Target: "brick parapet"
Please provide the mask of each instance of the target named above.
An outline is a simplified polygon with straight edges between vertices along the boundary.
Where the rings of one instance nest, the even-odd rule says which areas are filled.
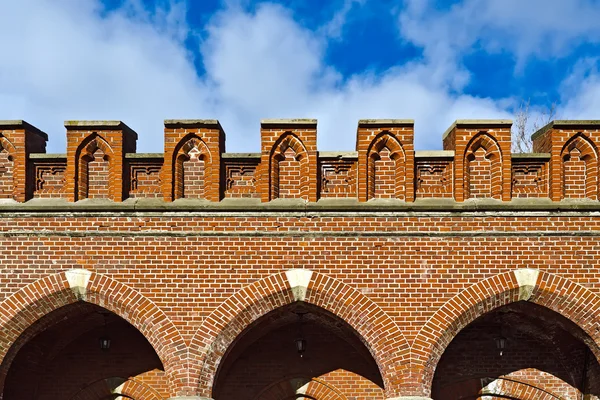
[[[443,151],[414,151],[414,124],[413,120],[359,120],[357,132],[357,147],[355,152],[317,152],[317,120],[263,120],[261,124],[261,153],[225,153],[225,131],[217,120],[165,120],[165,153],[135,154],[137,134],[120,121],[67,121],[67,154],[44,154],[47,135],[23,121],[0,121],[0,145],[5,151],[5,160],[0,157],[10,181],[0,182],[0,195],[21,202],[36,198],[77,200],[105,198],[117,203],[148,198],[166,203],[185,198],[187,207],[193,207],[193,201],[203,201],[202,208],[225,208],[234,199],[260,199],[264,207],[277,207],[295,200],[304,202],[306,206],[335,200],[344,201],[346,205],[357,203],[393,204],[396,208],[408,208],[422,200],[460,203],[470,200],[497,202],[508,207],[517,198],[539,198],[540,204],[550,200],[555,203],[573,199],[593,201],[600,199],[600,179],[597,144],[600,140],[600,121],[555,121],[533,135],[535,153],[511,154],[511,122],[506,120],[457,120],[443,135]],[[91,156],[98,151],[98,159]]]

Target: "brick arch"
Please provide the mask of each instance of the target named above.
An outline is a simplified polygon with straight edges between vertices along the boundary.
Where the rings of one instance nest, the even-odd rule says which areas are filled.
[[[367,200],[375,198],[376,194],[376,184],[378,180],[390,178],[386,176],[377,176],[376,165],[376,161],[380,161],[382,150],[387,149],[389,152],[389,157],[394,163],[393,190],[393,197],[405,200],[406,196],[405,167],[406,155],[402,145],[395,136],[388,131],[383,131],[374,138],[367,152]]]
[[[528,382],[511,378],[500,377],[489,384],[483,389],[478,396],[474,396],[473,399],[479,399],[496,396],[501,396],[504,398],[520,400],[567,400],[562,397],[550,391],[537,387],[535,384]],[[469,398],[463,398],[466,400]]]
[[[199,149],[198,159],[202,161],[204,165],[204,169],[202,173],[203,177],[203,198],[205,198],[211,189],[211,180],[210,180],[212,164],[210,151],[206,142],[195,133],[190,133],[182,139],[173,152],[172,182],[174,183],[173,188],[173,199],[178,199],[184,197],[185,181],[184,163],[191,159],[190,153],[195,149]]]
[[[307,397],[314,398],[320,400],[349,400],[338,388],[320,378],[313,378],[307,385],[305,393]]]
[[[479,317],[497,308],[517,301],[526,300],[545,307],[564,316],[582,329],[587,335],[585,342],[597,359],[600,359],[600,331],[595,327],[600,320],[600,297],[581,285],[560,276],[537,270],[515,270],[502,273],[481,281],[463,290],[445,303],[426,323],[417,334],[412,347],[412,354],[414,362],[413,369],[418,371],[419,379],[414,386],[417,390],[417,395],[430,396],[431,385],[437,364],[448,345],[462,329]]]
[[[563,198],[574,197],[582,197],[598,200],[598,156],[596,148],[592,141],[587,137],[580,133],[575,135],[566,143],[561,151],[561,166]],[[571,170],[569,163],[579,161],[585,165],[585,171],[580,170],[574,164],[575,169]],[[571,158],[575,155],[577,157],[576,161]],[[581,178],[582,182],[578,182]]]
[[[302,301],[319,307],[339,317],[354,329],[370,352],[378,366],[387,394],[391,397],[398,393],[403,375],[408,373],[410,348],[406,339],[394,321],[376,304],[362,293],[340,281],[323,274],[300,269],[311,277],[306,287],[295,287],[289,279],[288,271],[278,273],[257,281],[247,286],[225,301],[206,318],[192,340],[190,347],[190,360],[197,360],[197,366],[191,367],[190,372],[197,380],[197,395],[210,397],[213,383],[221,359],[240,334],[255,321],[271,311],[298,301]]]
[[[110,399],[121,397],[133,400],[163,400],[163,397],[154,389],[148,385],[133,378],[110,378],[106,379],[101,379],[90,384],[71,397],[70,400],[87,400]]]
[[[14,146],[10,140],[5,136],[1,134],[0,135],[0,150],[6,150],[12,158],[14,155],[16,151]]]
[[[503,191],[503,164],[501,148],[495,139],[491,135],[484,131],[475,135],[466,147],[464,155],[464,179],[463,183],[464,187],[465,198],[482,197],[490,197],[498,199],[502,199]],[[488,171],[478,171],[478,174],[471,173],[471,168],[473,164],[480,162],[478,152],[484,151],[484,158],[490,165],[488,178]],[[489,184],[489,190],[486,188]]]
[[[76,165],[75,178],[77,187],[75,200],[80,200],[88,197],[89,183],[88,167],[90,162],[94,160],[94,154],[97,150],[101,150],[104,154],[104,160],[108,161],[107,193],[110,198],[110,183],[116,179],[120,171],[114,165],[113,150],[105,139],[97,133],[93,133],[80,144],[76,152]]]
[[[0,371],[0,386],[4,385],[5,379],[11,364],[18,351],[28,340],[23,340],[22,335],[27,335],[26,339],[31,338],[44,329],[44,325],[38,325],[34,331],[28,329],[44,316],[56,310],[60,311],[62,307],[75,304],[81,300],[103,307],[129,322],[133,326],[146,338],[155,351],[162,363],[166,374],[174,391],[185,385],[185,376],[181,366],[185,365],[186,351],[187,347],[180,333],[170,319],[150,300],[132,288],[106,276],[89,271],[75,270],[82,276],[87,278],[75,283],[68,277],[70,270],[47,276],[29,284],[0,302],[0,357],[2,364]]]
[[[270,199],[275,199],[280,198],[281,180],[281,170],[280,166],[282,161],[286,159],[285,154],[288,149],[294,150],[295,156],[295,161],[299,162],[300,174],[300,197],[308,200],[310,189],[309,184],[310,172],[308,152],[301,139],[293,133],[288,131],[281,136],[274,145],[271,151],[270,158],[270,165],[271,165],[269,177],[270,185],[269,183]]]

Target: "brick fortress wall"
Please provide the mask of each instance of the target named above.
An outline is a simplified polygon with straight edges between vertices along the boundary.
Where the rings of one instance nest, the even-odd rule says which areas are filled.
[[[334,317],[360,338],[377,369],[346,359],[340,347],[339,364],[347,367],[322,372],[299,385],[323,399],[386,399],[416,396],[453,399],[491,390],[490,383],[474,375],[435,377],[438,361],[444,367],[473,362],[452,351],[452,341],[467,325],[478,331],[477,319],[501,307],[524,301],[545,307],[574,323],[573,334],[588,346],[592,359],[600,357],[600,272],[599,167],[600,121],[555,121],[534,134],[534,154],[510,153],[510,121],[458,120],[444,133],[442,151],[414,151],[412,120],[359,120],[356,152],[318,152],[316,120],[266,120],[261,123],[261,152],[256,154],[226,153],[224,128],[216,120],[166,120],[164,154],[136,154],[137,134],[120,121],[67,121],[67,154],[45,154],[46,134],[23,121],[0,121],[0,226],[0,330],[0,385],[22,386],[28,377],[14,368],[21,351],[33,356],[47,345],[39,333],[59,327],[61,310],[84,303],[116,313],[113,326],[129,323],[137,332],[122,331],[123,340],[145,340],[138,351],[155,350],[157,358],[135,359],[132,348],[115,351],[122,365],[140,373],[114,386],[132,398],[211,397],[219,381],[228,382],[223,369],[258,320],[301,301],[328,314],[316,326]],[[489,371],[507,396],[514,375],[520,386],[549,381],[547,393],[596,393],[594,370],[576,342],[563,341],[587,372],[556,372],[562,379],[550,379],[535,368],[548,349],[520,350],[519,366]],[[113,382],[82,377],[87,392],[58,374],[47,378],[57,393],[72,393],[80,398],[95,398]],[[66,345],[59,361],[65,364],[91,356]],[[288,379],[255,391],[264,399],[288,386]],[[250,384],[231,389],[238,398],[257,399]],[[98,331],[97,310],[79,310]],[[244,350],[248,360],[270,353],[250,346]],[[261,368],[265,382],[279,370],[266,362]],[[479,353],[474,359],[487,365],[498,360]],[[450,389],[432,395],[433,383]],[[324,334],[314,327],[314,344]],[[322,353],[333,347],[323,340]],[[525,315],[519,308],[509,315]]]

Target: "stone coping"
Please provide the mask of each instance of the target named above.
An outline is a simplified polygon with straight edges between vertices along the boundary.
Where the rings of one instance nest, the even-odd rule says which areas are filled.
[[[356,151],[345,151],[347,152],[339,151],[319,151],[318,153],[318,157],[321,158],[335,158],[342,159],[346,158],[357,159],[358,157],[358,152]]]
[[[222,159],[239,159],[256,158],[260,159],[261,157],[261,153],[222,153],[221,156]]]
[[[5,130],[24,129],[31,132],[35,133],[40,136],[46,140],[48,140],[48,135],[44,132],[36,127],[30,124],[23,120],[0,120],[0,130]]]
[[[223,129],[220,123],[217,119],[165,119],[164,122],[165,127],[172,128],[183,127],[187,127],[191,128],[195,127],[202,128],[217,128],[221,130]]]
[[[549,153],[511,153],[511,158],[514,159],[549,159],[551,158],[551,154]]]
[[[454,158],[455,154],[455,150],[427,150],[425,151],[415,151],[415,157],[418,158]]]
[[[67,158],[67,154],[65,153],[30,153],[29,155],[29,159],[65,159]]]
[[[513,121],[508,119],[463,119],[461,120],[455,120],[449,128],[444,132],[442,136],[442,141],[446,138],[453,129],[460,127],[468,128],[489,127],[508,127],[512,126]]]
[[[316,128],[317,124],[317,119],[263,119],[260,121],[261,127],[266,128],[289,127]]]
[[[173,202],[166,202],[161,199],[149,198],[128,199],[122,202],[114,202],[102,199],[88,199],[72,203],[62,199],[37,198],[21,203],[8,199],[0,200],[0,217],[13,212],[56,212],[60,213],[97,212],[117,213],[122,212],[186,212],[215,213],[230,212],[243,214],[250,212],[311,212],[354,213],[359,214],[385,212],[407,214],[415,212],[447,212],[454,213],[473,212],[480,213],[509,212],[513,213],[526,212],[595,212],[600,217],[600,202],[589,200],[566,200],[554,202],[546,198],[530,198],[514,199],[508,202],[490,199],[472,199],[460,203],[450,199],[419,199],[412,203],[408,203],[394,199],[378,199],[363,203],[359,202],[355,199],[325,198],[311,204],[300,199],[279,199],[264,204],[258,199],[225,199],[219,202],[193,199],[180,199]]]
[[[164,158],[164,153],[126,153],[125,156],[126,159],[159,159],[162,161]]]
[[[121,130],[130,134],[132,134],[136,140],[138,136],[136,132],[123,122],[119,120],[64,120],[64,125],[67,130]]]
[[[532,134],[531,139],[533,140],[544,134],[544,133],[553,128],[561,128],[565,129],[571,127],[579,128],[588,127],[592,127],[595,129],[600,129],[600,120],[556,120],[550,122],[540,129]]]
[[[414,119],[362,119],[358,121],[358,127],[384,127],[405,126],[414,126]]]

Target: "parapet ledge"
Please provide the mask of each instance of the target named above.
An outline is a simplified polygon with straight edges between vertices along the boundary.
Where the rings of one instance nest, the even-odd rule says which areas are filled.
[[[23,120],[0,120],[0,130],[5,130],[24,129],[31,132],[35,133],[40,136],[45,140],[48,140],[48,136],[46,133],[32,125]]]
[[[556,128],[568,129],[569,128],[589,128],[600,129],[600,120],[556,120],[550,122],[540,129],[532,134],[531,139],[533,140],[544,134],[546,132],[551,129]]]
[[[399,127],[414,126],[414,119],[361,119],[358,123],[358,127],[374,127],[372,128],[381,127]]]
[[[280,127],[287,128],[293,127],[304,128],[316,128],[317,124],[317,119],[262,119],[260,122],[262,128],[276,128]]]
[[[443,141],[450,133],[453,129],[458,128],[494,128],[511,127],[513,122],[512,120],[506,119],[464,119],[460,120],[457,120],[446,130],[442,136]]]
[[[30,153],[29,155],[29,159],[62,159],[66,160],[67,158],[67,154],[65,153]]]
[[[542,159],[546,160],[551,158],[551,154],[549,153],[511,153],[511,158],[514,159]]]
[[[319,151],[318,153],[318,157],[320,158],[337,159],[357,159],[358,157],[358,152],[354,151],[341,152],[339,151]]]
[[[222,153],[221,155],[221,159],[248,159],[250,158],[255,159],[253,158],[260,159],[261,157],[261,153]]]
[[[223,129],[219,121],[215,119],[165,119],[164,122],[165,127],[170,128],[214,128],[218,129],[223,130]]]
[[[164,153],[126,153],[125,156],[126,159],[164,159]]]
[[[68,120],[64,121],[64,125],[67,130],[120,130],[128,133],[134,136],[136,140],[138,137],[137,133],[123,122],[119,120]]]
[[[454,150],[435,150],[431,151],[428,150],[424,151],[415,151],[415,158],[454,158],[455,152]]]
[[[361,203],[355,198],[335,198],[321,199],[313,204],[300,199],[278,199],[264,204],[258,199],[224,199],[217,203],[199,199],[179,199],[173,202],[166,202],[161,199],[153,198],[128,199],[122,202],[115,202],[105,199],[87,199],[72,203],[64,199],[35,198],[23,203],[12,200],[0,201],[0,217],[10,217],[10,213],[33,212],[118,212],[233,212],[241,214],[251,212],[322,212],[337,213],[390,212],[394,213],[419,212],[509,212],[513,213],[532,212],[590,212],[597,216],[600,211],[600,203],[592,200],[566,200],[554,202],[547,198],[516,198],[508,202],[490,199],[471,199],[464,202],[457,202],[452,199],[418,199],[410,204],[396,199],[379,199]]]

